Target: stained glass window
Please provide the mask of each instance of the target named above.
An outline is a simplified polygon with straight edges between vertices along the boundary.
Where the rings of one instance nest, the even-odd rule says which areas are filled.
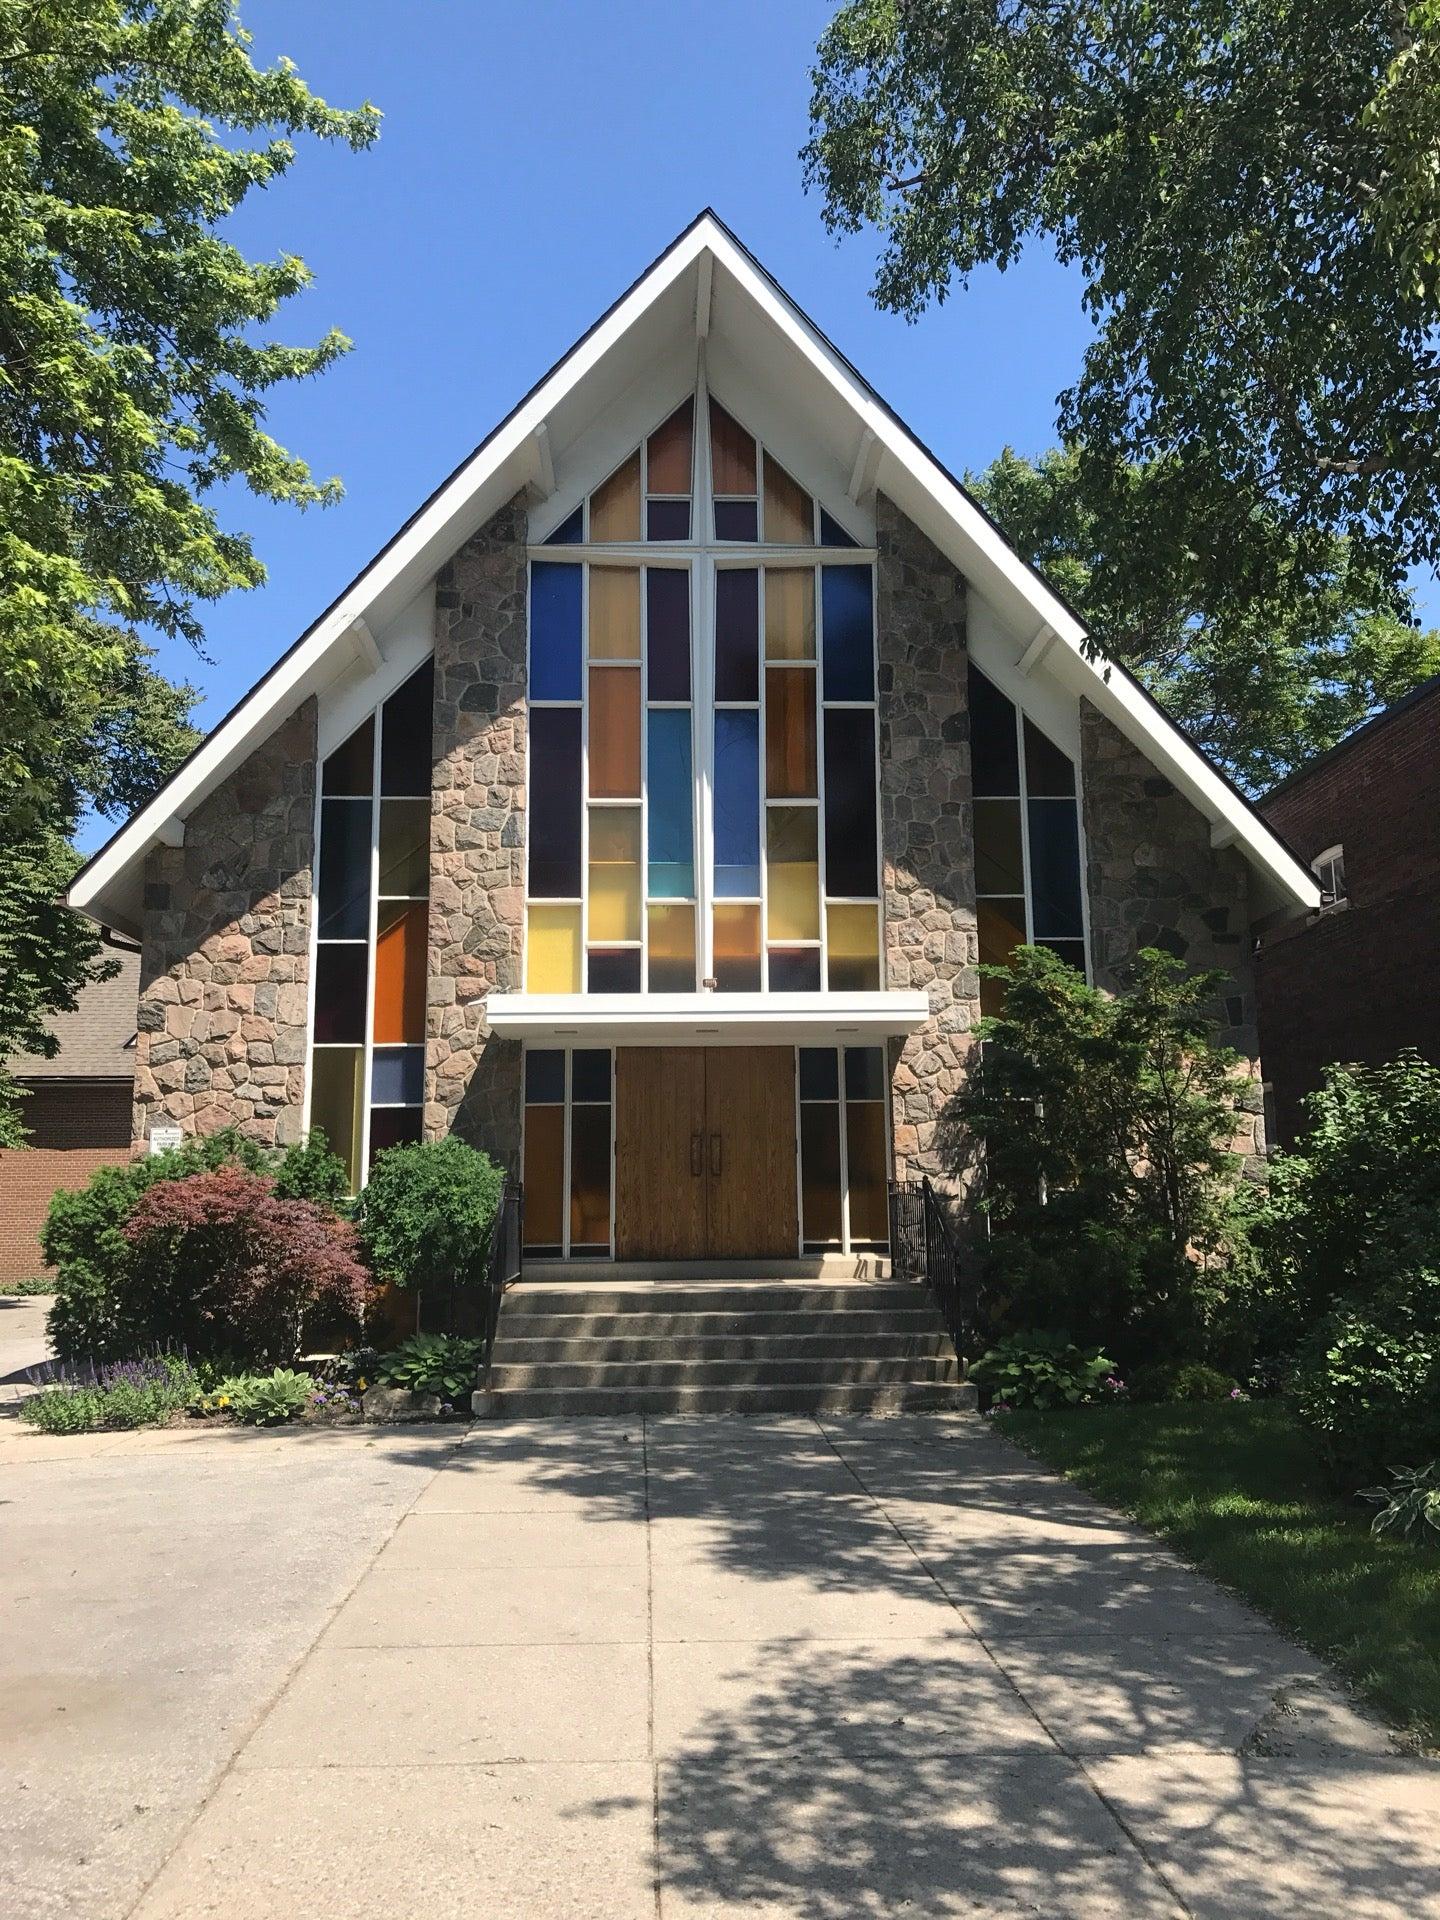
[[[968,697],[971,746],[979,956],[982,966],[1006,966],[1016,946],[1030,942],[1047,946],[1084,974],[1086,961],[1076,773],[1073,760],[972,664]],[[980,993],[982,1012],[996,1015],[1003,1009],[1005,982],[982,975]]]
[[[876,726],[873,568],[843,524],[737,415],[712,396],[698,413],[692,400],[672,409],[557,527],[532,565],[526,988],[551,993],[721,992],[870,992],[883,985],[876,789]],[[763,542],[765,553],[729,552]],[[597,546],[634,549],[602,556]]]
[[[608,1255],[611,1247],[611,1208],[612,1053],[609,1049],[528,1049],[525,1056],[523,1174],[525,1192],[524,1235],[529,1254],[579,1257]]]
[[[888,1077],[882,1048],[800,1048],[799,1071],[802,1235],[806,1251],[882,1249],[888,1245]]]
[[[432,765],[433,663],[427,662],[325,760],[321,778],[319,889],[309,1124],[323,1129],[356,1187],[378,1151],[421,1138],[424,1084]]]

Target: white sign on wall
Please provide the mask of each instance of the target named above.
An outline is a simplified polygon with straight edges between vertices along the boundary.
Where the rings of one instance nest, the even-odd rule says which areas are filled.
[[[178,1148],[183,1143],[184,1129],[177,1125],[152,1125],[149,1134],[149,1152],[153,1156]]]

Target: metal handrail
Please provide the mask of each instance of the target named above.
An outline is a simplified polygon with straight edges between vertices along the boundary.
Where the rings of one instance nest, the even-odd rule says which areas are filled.
[[[479,1373],[482,1386],[488,1388],[495,1340],[504,1293],[521,1279],[523,1270],[523,1185],[506,1175],[492,1232],[491,1255],[485,1284],[486,1298]]]
[[[901,1202],[908,1203],[910,1243],[923,1263],[923,1278],[961,1359],[973,1350],[978,1318],[978,1295],[976,1285],[943,1201],[927,1176],[918,1183],[895,1184],[891,1193],[892,1249],[897,1258],[903,1257],[905,1235],[901,1220]],[[914,1218],[917,1197],[919,1218]]]

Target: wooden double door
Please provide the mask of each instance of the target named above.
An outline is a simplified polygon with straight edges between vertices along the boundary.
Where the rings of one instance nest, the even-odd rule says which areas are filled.
[[[616,1256],[621,1259],[677,1259],[795,1256],[798,1244],[794,1054],[791,1048],[741,1047],[619,1048],[616,1058]]]

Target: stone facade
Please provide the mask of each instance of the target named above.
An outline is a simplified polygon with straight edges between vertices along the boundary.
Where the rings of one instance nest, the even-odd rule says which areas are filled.
[[[968,707],[965,580],[950,562],[882,495],[877,500],[880,804],[884,914],[884,984],[891,989],[924,988],[930,997],[930,1016],[923,1028],[890,1048],[894,1159],[899,1179],[946,1178],[942,1111],[962,1084],[980,1016]]]
[[[490,992],[520,990],[523,964],[527,650],[527,516],[523,495],[517,495],[440,571],[436,594],[434,747],[425,1137],[439,1138],[452,1130],[518,1172],[522,1101],[520,1045],[490,1037],[485,1004]]]
[[[155,847],[147,856],[144,891],[145,921],[137,1018],[134,1119],[135,1150],[143,1151],[152,1124],[180,1124],[187,1132],[208,1133],[232,1124],[264,1146],[297,1141],[301,1134],[306,1056],[317,732],[316,702],[309,699],[193,812],[181,848]]]
[[[1249,925],[1248,872],[1237,850],[1212,848],[1209,823],[1088,700],[1081,700],[1081,768],[1092,974],[1097,984],[1115,990],[1126,960],[1146,945],[1172,953],[1193,971],[1222,970],[1229,978],[1214,1009],[1222,1040],[1258,1069],[1257,1002]],[[1263,1107],[1259,1082],[1255,1077],[1237,1146],[1249,1159],[1264,1152]]]

